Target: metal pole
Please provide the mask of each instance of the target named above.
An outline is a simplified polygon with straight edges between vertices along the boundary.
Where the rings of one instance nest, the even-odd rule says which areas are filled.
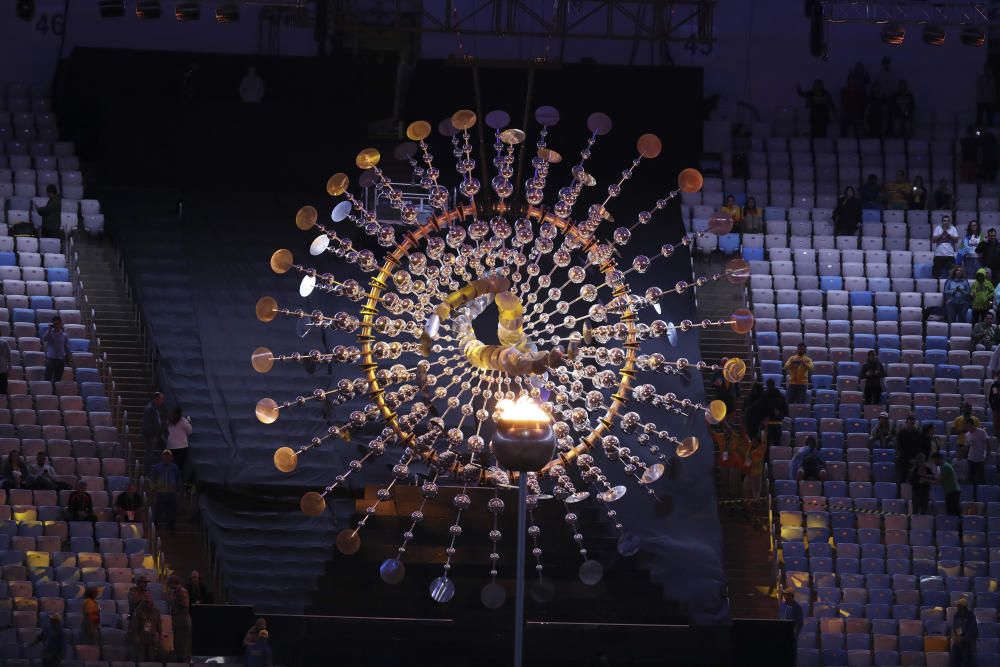
[[[527,523],[527,509],[526,505],[527,491],[527,474],[522,471],[519,475],[518,520],[517,552],[515,590],[515,620],[514,643],[514,667],[522,667],[525,620],[524,614],[525,600],[526,539]]]

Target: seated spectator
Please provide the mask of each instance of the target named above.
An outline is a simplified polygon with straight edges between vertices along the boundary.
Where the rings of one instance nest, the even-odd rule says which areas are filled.
[[[950,189],[947,179],[940,179],[939,183],[934,193],[934,208],[937,210],[953,210],[953,194]]]
[[[882,209],[882,189],[875,174],[870,174],[861,188],[860,195],[863,209]]]
[[[956,264],[962,265],[967,257],[975,256],[977,248],[982,239],[979,224],[977,220],[971,220],[968,224],[965,234],[960,240],[958,250],[956,256]]]
[[[955,265],[945,283],[944,290],[944,299],[947,319],[949,323],[965,323],[967,319],[967,313],[971,304],[971,287],[964,274],[964,268],[960,265]]]
[[[922,177],[918,176],[914,178],[910,197],[909,208],[915,210],[925,210],[927,205],[928,194]]]
[[[815,437],[809,436],[804,447],[801,451],[795,455],[797,459],[801,453],[800,463],[795,473],[795,477],[796,481],[826,481],[827,477],[827,472],[825,467],[825,463],[820,455],[817,441]],[[795,467],[795,458],[791,466]]]
[[[13,489],[30,488],[29,478],[23,457],[21,455],[19,450],[15,449],[10,452],[6,458],[3,468],[3,475],[2,488],[7,489]]]
[[[144,503],[142,495],[137,490],[136,484],[130,481],[125,492],[120,493],[115,502],[115,511],[116,519],[121,522],[129,522],[141,520]]]
[[[747,203],[743,210],[743,222],[742,231],[745,233],[760,233],[764,230],[762,211],[759,209],[755,198],[751,196],[747,198]]]
[[[973,324],[980,322],[986,315],[993,303],[994,292],[995,288],[987,277],[987,271],[984,267],[976,271],[975,279],[971,285],[971,298],[972,320]]]
[[[189,582],[187,588],[191,605],[202,604],[213,604],[214,599],[210,591],[200,578],[200,574],[197,570],[191,571]]]
[[[844,193],[838,200],[832,215],[835,225],[835,234],[842,236],[856,236],[862,221],[862,202],[857,196],[853,187],[849,186],[845,188]]]
[[[989,228],[986,233],[986,238],[977,246],[976,251],[980,256],[981,265],[989,270],[991,280],[997,280],[1000,275],[1000,243],[997,238],[997,233],[995,228]]]
[[[952,222],[950,216],[944,215],[940,224],[934,227],[931,241],[934,255],[933,268],[935,278],[946,278],[955,262],[956,249],[959,239],[958,231]]]
[[[887,412],[882,411],[872,427],[870,435],[872,448],[876,448],[891,449],[895,447],[896,433],[896,426],[894,421],[890,420]]]
[[[725,198],[725,204],[721,207],[720,212],[729,216],[732,221],[734,230],[740,230],[743,217],[741,208],[736,202],[735,196],[731,194]]]
[[[69,496],[66,512],[68,521],[96,521],[97,519],[93,509],[93,502],[91,497],[87,491],[87,486],[85,481],[81,480],[77,482],[76,488]]]
[[[28,473],[32,488],[40,490],[56,490],[69,489],[70,485],[64,482],[58,481],[54,469],[49,460],[49,458],[45,452],[38,452],[35,461],[28,464]]]
[[[903,169],[896,172],[895,180],[886,185],[886,208],[892,210],[903,210],[907,209],[910,199],[913,193],[912,186],[908,180]]]
[[[994,316],[992,312],[986,312],[983,320],[975,324],[972,331],[972,342],[976,350],[987,350],[992,351],[994,347],[1000,340],[1000,328],[994,322]]]

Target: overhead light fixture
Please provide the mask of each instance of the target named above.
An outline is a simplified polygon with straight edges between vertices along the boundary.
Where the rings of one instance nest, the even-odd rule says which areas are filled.
[[[139,19],[157,19],[161,17],[161,3],[157,0],[138,0],[136,4],[136,17]]]
[[[200,19],[200,4],[197,2],[178,2],[175,6],[175,17],[177,21],[195,21]]]
[[[99,0],[99,14],[101,18],[116,18],[123,17],[125,12],[125,4],[124,0]]]
[[[961,44],[968,46],[983,47],[986,42],[986,34],[984,29],[975,27],[965,27],[961,29],[960,38]]]
[[[240,17],[238,4],[234,3],[225,3],[217,6],[215,16],[218,23],[233,23],[238,21]]]
[[[35,12],[35,0],[17,0],[15,7],[15,14],[17,18],[29,22],[33,20]]]
[[[942,26],[932,25],[928,25],[924,27],[923,36],[924,43],[934,46],[940,46],[945,44],[947,34]]]
[[[906,34],[906,25],[895,23],[885,24],[881,31],[881,38],[882,42],[888,45],[903,45]]]

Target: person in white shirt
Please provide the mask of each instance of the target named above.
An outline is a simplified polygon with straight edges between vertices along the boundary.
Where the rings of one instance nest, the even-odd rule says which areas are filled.
[[[934,257],[933,270],[935,278],[947,278],[950,270],[955,261],[956,247],[959,240],[959,233],[948,215],[942,217],[941,223],[935,226],[932,235],[932,241]]]
[[[255,67],[251,66],[241,81],[239,88],[239,92],[241,99],[244,103],[260,103],[264,94],[264,85],[263,81],[256,73]]]
[[[171,451],[174,463],[183,471],[189,447],[188,439],[192,432],[191,418],[182,416],[182,411],[180,407],[175,407],[168,419],[168,429],[166,448]]]
[[[989,440],[987,432],[981,426],[966,435],[965,443],[968,448],[967,456],[969,464],[969,480],[971,484],[985,484],[985,479],[984,470],[989,448]]]

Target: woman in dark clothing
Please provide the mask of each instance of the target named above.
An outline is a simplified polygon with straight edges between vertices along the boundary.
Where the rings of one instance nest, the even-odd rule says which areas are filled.
[[[764,387],[760,382],[756,382],[752,387],[749,394],[743,404],[744,422],[747,434],[756,443],[760,438],[764,421],[766,417],[766,403],[764,399]]]
[[[838,201],[833,213],[833,219],[835,223],[835,234],[843,236],[856,236],[862,219],[862,209],[861,200],[857,197],[854,187],[848,186],[845,190],[843,195]]]
[[[2,488],[8,489],[31,488],[25,463],[18,450],[14,450],[9,453],[4,463],[2,475],[3,475]]]
[[[909,479],[912,489],[913,514],[927,514],[929,509],[930,489],[930,485],[934,478],[933,473],[926,461],[925,456],[921,453],[915,458]]]
[[[62,200],[55,185],[49,184],[46,190],[48,200],[45,205],[36,208],[37,213],[42,217],[42,236],[50,238],[56,238],[60,236],[62,207]]]

